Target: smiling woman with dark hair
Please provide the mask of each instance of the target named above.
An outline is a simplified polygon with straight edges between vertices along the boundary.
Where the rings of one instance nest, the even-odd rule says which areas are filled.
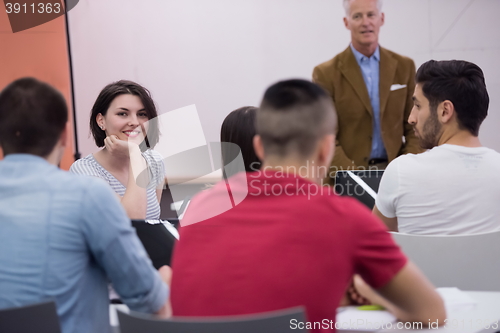
[[[160,209],[159,203],[164,182],[164,167],[161,155],[151,149],[155,146],[159,139],[159,133],[157,121],[157,110],[148,90],[140,85],[131,81],[122,80],[107,85],[100,93],[92,109],[90,117],[90,129],[94,138],[96,145],[104,148],[97,152],[77,161],[71,166],[70,171],[80,174],[95,176],[106,180],[113,189],[120,197],[121,202],[131,219],[159,219]]]

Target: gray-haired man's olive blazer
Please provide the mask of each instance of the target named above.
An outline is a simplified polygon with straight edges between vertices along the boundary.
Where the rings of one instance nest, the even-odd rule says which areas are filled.
[[[335,156],[332,162],[332,166],[341,169],[367,167],[370,155],[372,142],[372,109],[367,89],[359,66],[350,47],[330,60],[315,67],[313,73],[313,81],[319,84],[329,92],[334,102],[338,116],[338,126]],[[397,54],[384,48],[380,47],[380,78],[379,82],[380,104],[381,134],[389,161],[402,154],[409,153],[418,153],[422,151],[419,146],[412,127],[407,121],[413,105],[412,98],[415,85],[415,65],[412,59]]]

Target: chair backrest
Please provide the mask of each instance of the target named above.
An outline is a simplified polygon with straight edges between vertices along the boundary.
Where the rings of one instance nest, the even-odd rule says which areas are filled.
[[[0,332],[17,333],[60,333],[61,331],[55,304],[54,302],[46,302],[14,308],[0,309]]]
[[[117,310],[121,333],[138,333],[142,332],[155,333],[220,333],[279,333],[290,332],[293,326],[291,321],[295,319],[297,323],[306,321],[304,308],[299,307],[289,309],[250,315],[215,317],[176,317],[166,320],[155,319],[151,316],[140,313],[134,313],[128,314],[121,311]],[[307,330],[295,329],[292,331],[307,331]]]
[[[416,235],[393,233],[393,238],[407,255],[423,272],[436,287],[456,287],[462,290],[487,291],[500,291],[500,231],[470,235]]]

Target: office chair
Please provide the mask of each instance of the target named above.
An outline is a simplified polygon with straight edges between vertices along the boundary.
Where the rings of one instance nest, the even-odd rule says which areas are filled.
[[[46,302],[14,308],[0,309],[0,332],[17,333],[61,333],[60,326],[55,304],[54,302]]]
[[[393,238],[400,246],[404,252],[422,271],[436,287],[456,287],[462,290],[479,291],[500,291],[500,230],[495,232],[467,235],[415,235],[396,233],[392,233]]]
[[[134,312],[130,314],[117,310],[121,333],[139,333],[143,332],[154,333],[229,333],[278,333],[291,332],[290,325],[290,320],[295,319],[299,322],[306,322],[305,309],[301,307],[287,309],[257,314],[219,317],[179,317],[166,320],[156,319],[149,315]],[[305,330],[295,329],[292,331],[307,331]]]

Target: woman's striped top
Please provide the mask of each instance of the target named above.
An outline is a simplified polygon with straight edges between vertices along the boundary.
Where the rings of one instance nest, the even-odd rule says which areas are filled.
[[[159,219],[160,215],[160,205],[159,205],[155,189],[163,184],[165,176],[164,165],[162,156],[157,152],[150,149],[142,153],[149,167],[151,180],[147,188],[147,206],[146,219]],[[125,195],[126,187],[98,163],[92,154],[78,160],[73,163],[70,168],[70,172],[98,177],[104,180],[110,185],[114,192],[121,196]]]

